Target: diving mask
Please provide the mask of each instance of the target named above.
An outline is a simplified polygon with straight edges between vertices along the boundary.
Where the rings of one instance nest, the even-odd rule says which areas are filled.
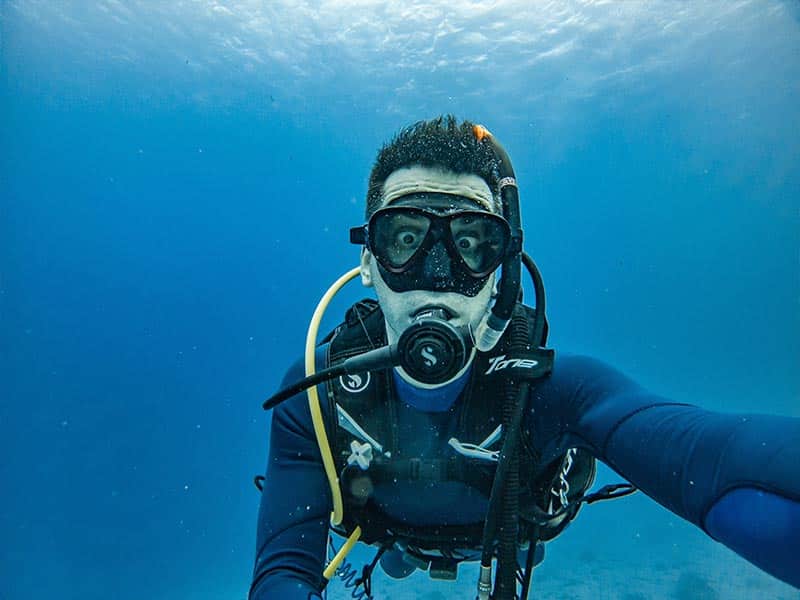
[[[501,216],[481,210],[434,210],[411,205],[392,205],[376,210],[366,225],[350,229],[351,243],[364,244],[375,257],[382,276],[390,288],[396,292],[415,290],[456,292],[471,297],[476,295],[505,258],[510,238],[510,226]]]

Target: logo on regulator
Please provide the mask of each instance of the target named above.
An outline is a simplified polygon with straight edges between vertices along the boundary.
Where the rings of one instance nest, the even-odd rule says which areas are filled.
[[[439,362],[432,348],[427,346],[421,350],[421,354],[427,367],[433,367]]]

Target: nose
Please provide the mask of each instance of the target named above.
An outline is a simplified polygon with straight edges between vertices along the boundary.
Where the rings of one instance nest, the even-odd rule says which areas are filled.
[[[451,259],[442,241],[438,241],[430,250],[425,257],[423,266],[425,278],[432,283],[435,290],[444,290],[453,286],[453,279],[451,265]]]

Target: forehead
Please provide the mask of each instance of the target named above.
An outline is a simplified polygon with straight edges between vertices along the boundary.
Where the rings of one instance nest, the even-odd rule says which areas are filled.
[[[443,207],[459,198],[472,204],[462,207],[473,209],[478,207],[495,213],[495,201],[487,183],[477,175],[469,173],[456,173],[433,167],[414,166],[399,169],[388,176],[383,186],[381,207],[391,204],[398,204],[412,196],[419,201],[424,200],[431,203],[423,205],[432,208],[439,208],[439,203]]]
[[[456,211],[467,210],[487,210],[481,203],[466,197],[436,192],[421,192],[404,195],[387,204],[391,206],[410,206],[428,209],[438,213],[444,214]]]

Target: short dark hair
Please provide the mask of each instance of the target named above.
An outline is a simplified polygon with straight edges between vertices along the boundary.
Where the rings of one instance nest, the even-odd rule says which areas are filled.
[[[427,121],[420,121],[403,129],[389,142],[380,149],[370,174],[366,200],[366,216],[367,220],[381,205],[383,185],[388,177],[398,169],[411,166],[438,167],[457,173],[468,173],[480,176],[487,184],[495,196],[500,173],[497,157],[489,144],[479,142],[473,130],[474,124],[466,120],[459,124],[453,115],[444,115]]]

